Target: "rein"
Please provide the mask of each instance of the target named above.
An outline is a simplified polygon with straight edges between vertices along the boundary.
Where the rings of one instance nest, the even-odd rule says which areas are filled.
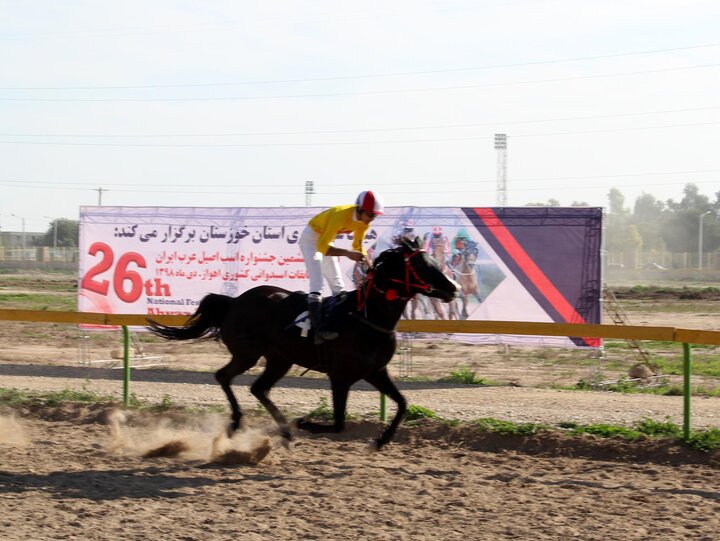
[[[357,296],[356,311],[349,314],[368,326],[375,330],[389,334],[396,333],[396,328],[388,329],[380,326],[372,322],[360,314],[361,310],[366,312],[368,299],[372,290],[374,290],[381,294],[387,301],[392,302],[397,300],[406,301],[410,300],[418,291],[425,292],[432,292],[433,286],[424,281],[416,272],[411,263],[411,259],[420,253],[425,252],[425,249],[419,249],[404,257],[405,267],[405,280],[394,278],[390,279],[390,282],[394,282],[404,285],[405,295],[400,295],[396,289],[392,289],[382,290],[375,282],[375,266],[368,271],[365,282],[357,290]]]
[[[418,249],[404,258],[405,266],[405,280],[394,278],[390,279],[391,282],[395,282],[403,285],[405,290],[405,296],[401,295],[394,289],[383,290],[374,283],[375,273],[374,267],[370,269],[367,274],[367,278],[362,287],[358,289],[358,299],[357,303],[358,311],[362,310],[365,306],[370,293],[371,288],[384,295],[387,301],[401,300],[406,301],[411,299],[418,291],[427,293],[432,292],[434,288],[420,277],[412,266],[410,260],[419,253],[426,252],[424,249]],[[418,290],[413,293],[413,289]],[[414,281],[410,280],[414,277]]]
[[[349,315],[355,318],[362,323],[377,331],[382,332],[388,334],[393,334],[396,332],[396,328],[388,329],[384,327],[378,325],[363,317],[359,315],[355,312],[348,312]]]

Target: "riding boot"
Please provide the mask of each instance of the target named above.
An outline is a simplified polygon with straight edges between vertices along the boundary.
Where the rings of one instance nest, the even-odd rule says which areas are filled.
[[[308,309],[309,315],[314,332],[314,343],[317,345],[327,341],[336,339],[339,335],[339,333],[334,331],[328,330],[323,323],[322,312],[322,304],[320,298],[310,295],[308,298]]]

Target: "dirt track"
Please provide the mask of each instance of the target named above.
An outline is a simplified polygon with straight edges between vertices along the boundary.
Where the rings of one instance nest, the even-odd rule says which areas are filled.
[[[675,446],[590,439],[568,441],[560,436],[505,439],[435,424],[402,425],[394,442],[380,454],[367,454],[366,444],[381,430],[377,422],[354,424],[343,435],[327,437],[300,435],[291,453],[272,436],[270,452],[258,465],[219,465],[210,442],[223,431],[226,415],[196,418],[131,416],[127,423],[106,424],[102,405],[81,408],[69,405],[58,408],[37,407],[0,412],[0,534],[6,540],[77,540],[178,539],[209,541],[232,539],[454,540],[541,539],[627,540],[632,539],[717,539],[720,523],[719,462]],[[623,423],[647,417],[681,423],[682,398],[564,391],[527,387],[559,382],[575,383],[589,368],[564,366],[558,358],[517,359],[461,345],[441,344],[439,348],[418,347],[416,365],[442,375],[463,364],[494,380],[516,381],[525,387],[492,387],[402,382],[401,386],[411,403],[430,408],[443,417],[469,419],[484,417],[553,424],[561,421]],[[0,386],[32,390],[88,390],[120,399],[120,371],[78,366],[78,332],[58,325],[44,328],[18,323],[0,328]],[[134,370],[131,391],[139,398],[156,403],[167,397],[177,404],[226,404],[210,373],[227,359],[219,345],[160,349],[160,353],[174,359],[171,370]],[[324,379],[291,377],[282,381],[271,396],[289,413],[305,413],[330,396]],[[719,426],[720,399],[693,399],[693,426]],[[246,450],[262,441],[265,429],[273,433],[273,423],[264,415],[251,418],[261,432],[253,431],[223,444],[228,449]],[[360,385],[350,394],[350,413],[363,416],[378,410],[378,394]],[[242,406],[253,412],[257,404],[247,391],[249,376],[238,379],[236,387]],[[143,459],[143,453],[164,446],[185,451],[176,456]],[[708,313],[692,313],[692,328],[713,328],[715,319]],[[662,321],[654,313],[635,319],[636,324],[677,325],[679,317]],[[100,358],[109,358],[118,341],[100,341]]]
[[[401,426],[395,441],[380,454],[367,454],[367,444],[381,429],[377,422],[352,424],[343,435],[326,437],[300,435],[291,453],[273,439],[270,454],[256,466],[214,464],[210,442],[223,431],[226,415],[184,419],[174,416],[132,420],[115,432],[93,408],[59,408],[25,408],[0,418],[0,535],[7,540],[80,539],[115,540],[165,538],[210,541],[237,538],[254,540],[341,539],[475,540],[518,539],[715,539],[720,523],[720,490],[717,482],[720,457],[715,453],[712,465],[703,465],[704,457],[677,447],[667,448],[646,442],[633,445],[613,440],[578,440],[481,437],[470,431],[440,426]],[[445,418],[473,419],[487,417],[523,422],[627,423],[647,417],[681,423],[682,399],[677,397],[410,382],[399,383],[411,403],[426,406]],[[34,390],[86,390],[121,398],[120,370],[0,363],[0,386]],[[139,398],[157,403],[168,397],[175,403],[226,405],[209,372],[138,370],[133,373],[132,391]],[[290,377],[283,380],[271,395],[286,412],[300,414],[316,408],[329,394],[326,379]],[[693,426],[719,426],[720,399],[694,399]],[[378,410],[378,393],[360,384],[351,393],[350,412],[361,416]],[[180,440],[187,450],[177,457],[143,459],[143,452]],[[236,389],[243,407],[253,414],[258,408],[247,390],[250,375],[238,378]],[[265,413],[251,421],[273,434],[274,425]],[[249,441],[241,437],[231,445],[244,449]]]
[[[720,498],[716,468],[697,464],[679,465],[656,463],[651,453],[640,460],[627,455],[628,448],[621,443],[563,451],[563,439],[545,443],[545,450],[554,449],[553,456],[542,456],[543,448],[521,452],[507,450],[523,441],[474,440],[469,434],[447,428],[407,426],[381,454],[367,453],[366,442],[380,430],[376,424],[357,424],[340,436],[300,438],[291,452],[272,439],[270,454],[256,466],[215,464],[210,443],[223,424],[217,417],[191,419],[138,416],[113,428],[99,422],[101,411],[87,410],[33,410],[20,420],[0,416],[0,536],[7,540],[117,540],[176,539],[207,541],[234,539],[252,540],[437,540],[555,539],[612,540],[645,539],[715,539],[720,527]],[[143,459],[142,455],[168,441],[181,442],[186,450],[180,456]],[[225,444],[235,448],[248,448],[263,435],[254,430]]]

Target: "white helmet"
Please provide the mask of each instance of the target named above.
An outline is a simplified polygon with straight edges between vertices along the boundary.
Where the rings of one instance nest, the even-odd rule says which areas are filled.
[[[362,191],[357,198],[356,205],[360,211],[366,211],[375,214],[384,214],[384,205],[381,197],[372,191]]]

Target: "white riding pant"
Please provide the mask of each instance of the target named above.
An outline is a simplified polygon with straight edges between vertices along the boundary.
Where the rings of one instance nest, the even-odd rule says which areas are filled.
[[[310,283],[309,288],[310,293],[317,292],[322,294],[324,285],[323,278],[327,279],[332,295],[337,294],[345,289],[344,283],[337,256],[326,256],[317,250],[317,243],[320,235],[307,225],[301,235],[299,241],[299,246],[305,262]]]

